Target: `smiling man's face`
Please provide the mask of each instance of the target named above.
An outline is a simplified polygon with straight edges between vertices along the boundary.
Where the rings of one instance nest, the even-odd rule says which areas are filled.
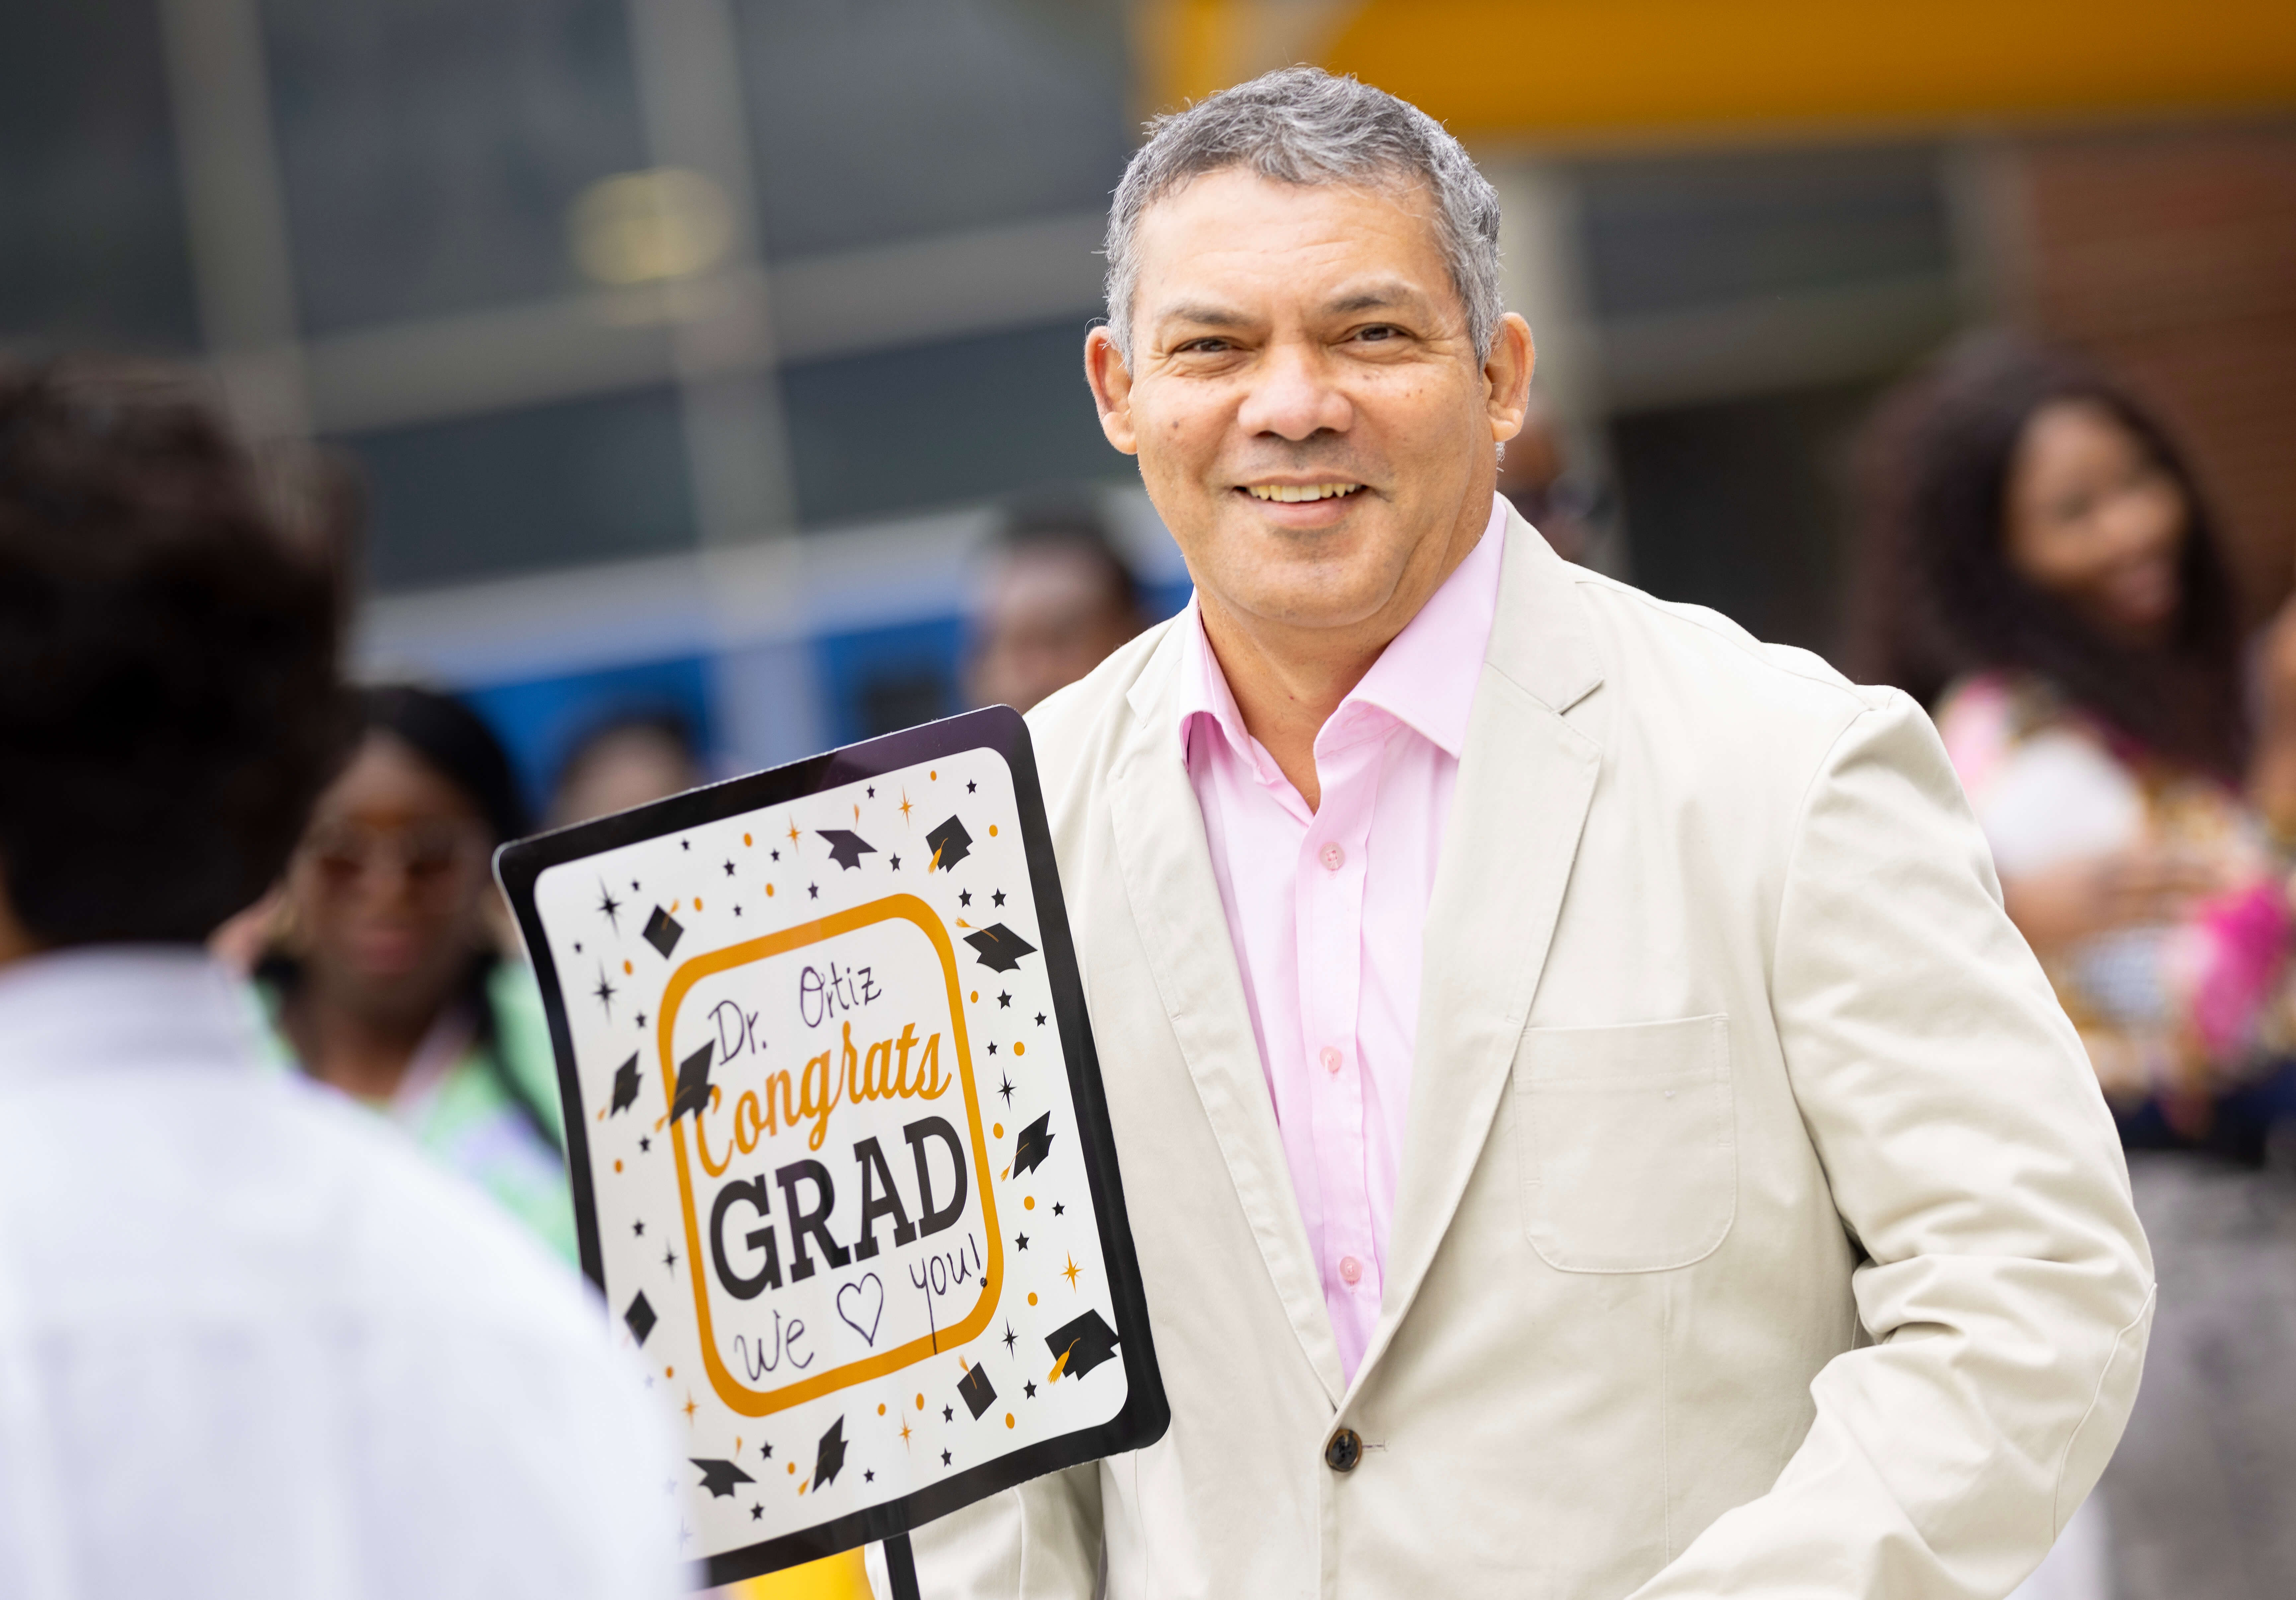
[[[1148,492],[1179,545],[1208,611],[1225,610],[1254,633],[1337,629],[1383,645],[1474,545],[1490,513],[1497,445],[1521,425],[1529,372],[1529,336],[1519,317],[1507,317],[1488,362],[1479,362],[1439,242],[1430,199],[1421,187],[1282,185],[1233,168],[1201,176],[1150,207],[1139,225],[1131,365],[1127,367],[1104,328],[1087,342],[1087,366],[1110,442],[1137,457]]]

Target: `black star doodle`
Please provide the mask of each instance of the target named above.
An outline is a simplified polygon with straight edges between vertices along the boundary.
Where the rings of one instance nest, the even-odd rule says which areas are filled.
[[[1012,997],[1008,992],[1000,992],[997,997],[1000,1009],[1010,1009]]]
[[[682,849],[690,851],[691,848],[691,844],[690,841],[681,841],[681,846]]]
[[[1036,1014],[1035,1021],[1036,1024],[1040,1027],[1046,1022],[1046,1017],[1045,1013],[1040,1013]]]
[[[817,899],[819,892],[818,884],[808,884],[809,898]]]
[[[737,903],[734,907],[734,914],[736,917],[742,915],[742,907]]]
[[[771,859],[777,863],[779,860],[779,850],[776,849],[770,851]]]
[[[638,1145],[641,1153],[650,1152],[650,1136],[642,1136]]]
[[[1024,1251],[1029,1248],[1029,1236],[1023,1233],[1016,1236],[1016,1251]]]
[[[618,915],[621,903],[616,900],[600,879],[600,898],[597,909],[608,918],[611,929],[619,933]]]
[[[945,1448],[941,1453],[941,1462],[945,1468],[951,1464],[951,1452]]]
[[[972,781],[968,781],[966,787],[968,794],[975,792],[977,788],[977,783]]]
[[[674,1250],[667,1250],[663,1259],[665,1268],[674,1269],[678,1259]]]
[[[1037,1386],[1032,1380],[1024,1383],[1024,1397],[1031,1399],[1035,1398]]]
[[[944,1406],[944,1423],[953,1421],[953,1407]]]
[[[1056,1201],[1052,1207],[1053,1214],[1057,1217],[1064,1214],[1064,1203]]]
[[[773,1447],[770,1442],[761,1442],[761,1459],[771,1461],[773,1455]]]
[[[578,940],[572,947],[575,954],[581,954],[583,949],[582,944]]]
[[[874,789],[873,784],[865,789],[865,798],[871,799],[874,799]]]
[[[637,1220],[633,1223],[634,1236],[643,1237],[644,1231],[644,1225],[643,1220]]]
[[[1008,1321],[1007,1326],[1002,1340],[1007,1350],[1009,1357],[1017,1341],[1017,1337],[1012,1329]]]
[[[960,891],[960,907],[970,907],[972,898],[969,890]]]
[[[996,907],[1001,907],[1004,905],[1006,897],[1004,890],[999,890],[993,892],[992,898],[992,905]]]
[[[873,1469],[865,1469],[865,1482],[873,1482]]]
[[[640,882],[636,880],[631,880],[631,890],[634,894],[639,891],[640,888]]]
[[[763,1508],[761,1504],[753,1504],[751,1516],[753,1521],[762,1520]]]
[[[729,877],[735,875],[735,865],[729,859],[723,863],[725,874]]]
[[[641,1012],[636,1014],[636,1025],[642,1030],[646,1024],[646,1013]]]
[[[598,982],[593,992],[594,997],[601,1002],[609,1017],[611,1017],[612,1001],[618,990],[607,979],[604,970],[602,965],[599,970]]]
[[[987,1046],[987,1054],[993,1055],[996,1054],[997,1046],[994,1042],[989,1042]]]
[[[1015,1087],[1011,1082],[1008,1076],[1004,1076],[996,1092],[1002,1095],[1009,1109]]]
[[[900,869],[900,857],[897,854],[890,856],[890,870],[897,872]]]

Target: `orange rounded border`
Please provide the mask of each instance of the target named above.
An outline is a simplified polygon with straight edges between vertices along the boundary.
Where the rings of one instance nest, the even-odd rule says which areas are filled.
[[[950,1328],[769,1391],[748,1389],[724,1366],[715,1345],[703,1244],[693,1193],[684,1128],[673,1118],[669,1125],[683,1207],[702,1357],[713,1388],[728,1407],[742,1415],[762,1416],[914,1364],[973,1338],[989,1324],[1000,1298],[1002,1253],[987,1143],[984,1139],[953,946],[937,914],[921,898],[902,893],[693,958],[675,971],[659,1005],[658,1046],[666,1109],[675,1104],[676,1078],[672,1043],[677,1010],[692,987],[704,978],[873,924],[896,919],[910,922],[924,932],[939,956],[947,988],[955,1060],[961,1079],[988,1237],[981,1294],[971,1314]]]

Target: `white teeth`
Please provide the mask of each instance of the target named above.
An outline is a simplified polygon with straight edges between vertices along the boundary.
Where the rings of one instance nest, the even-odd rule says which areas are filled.
[[[1363,486],[1354,483],[1330,483],[1313,485],[1247,485],[1249,494],[1260,500],[1289,503],[1311,501],[1345,496],[1357,491]]]

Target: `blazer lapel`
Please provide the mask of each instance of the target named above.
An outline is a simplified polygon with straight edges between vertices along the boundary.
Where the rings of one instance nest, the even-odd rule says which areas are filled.
[[[1357,1375],[1357,1388],[1377,1363],[1419,1289],[1483,1146],[1524,1028],[1560,909],[1600,765],[1600,744],[1562,715],[1601,684],[1600,667],[1568,569],[1525,521],[1509,513],[1499,606],[1475,700],[1427,916],[1413,1081],[1390,1233],[1381,1319]]]
[[[1108,786],[1117,857],[1152,979],[1226,1161],[1230,1178],[1293,1331],[1335,1407],[1345,1387],[1339,1353],[1290,1174],[1193,789],[1185,764],[1172,692],[1185,637],[1176,626],[1129,696],[1134,722]]]

